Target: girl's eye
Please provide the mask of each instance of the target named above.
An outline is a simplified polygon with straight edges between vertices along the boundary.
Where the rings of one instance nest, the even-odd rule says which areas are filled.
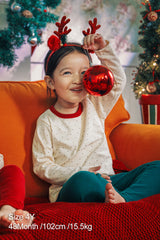
[[[67,75],[71,74],[71,72],[67,71],[62,74]]]
[[[86,71],[82,71],[81,74],[84,75]]]

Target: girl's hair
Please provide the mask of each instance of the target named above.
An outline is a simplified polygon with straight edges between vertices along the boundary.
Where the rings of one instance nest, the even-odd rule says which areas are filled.
[[[53,52],[50,50],[47,54],[45,58],[45,62],[44,64],[45,70],[45,74],[50,76],[52,79],[54,71],[61,60],[66,56],[71,53],[76,51],[85,55],[88,57],[91,66],[92,61],[91,57],[87,50],[83,48],[82,47],[80,44],[74,43],[66,43],[69,45],[62,47],[56,51],[54,53],[50,56],[51,52]],[[49,60],[48,59],[49,57]]]

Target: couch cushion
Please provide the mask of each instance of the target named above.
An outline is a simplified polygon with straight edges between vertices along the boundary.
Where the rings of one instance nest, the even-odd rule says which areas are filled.
[[[26,196],[46,196],[48,193],[48,184],[42,181],[34,175],[32,168],[32,162],[31,158],[32,154],[32,141],[37,119],[39,115],[47,109],[51,104],[54,100],[53,97],[48,99],[47,94],[46,86],[44,81],[37,81],[35,82],[0,82],[0,111],[1,115],[0,120],[0,145],[1,143],[0,151],[4,156],[4,161],[5,165],[10,164],[15,164],[21,168],[25,175],[26,183]],[[124,106],[124,102],[121,96],[116,105],[110,114],[107,118],[105,124],[106,131],[106,135],[113,158],[115,157],[113,148],[109,140],[109,135],[113,128],[118,125],[123,121],[129,120],[129,115]]]
[[[125,108],[124,104],[124,100],[123,100],[122,96],[120,96],[117,102],[110,113],[106,119],[105,124],[105,132],[107,140],[110,150],[112,157],[112,159],[116,159],[115,153],[112,145],[109,138],[110,134],[114,128],[118,126],[121,123],[130,119],[130,116],[128,112]]]

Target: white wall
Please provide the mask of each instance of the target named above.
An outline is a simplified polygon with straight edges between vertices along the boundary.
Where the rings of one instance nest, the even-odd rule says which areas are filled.
[[[135,96],[132,90],[131,83],[133,81],[131,76],[132,72],[135,68],[136,67],[127,67],[126,66],[125,71],[127,77],[127,81],[126,86],[123,93],[123,97],[125,102],[125,106],[128,111],[130,114],[130,121],[129,119],[128,123],[142,123],[141,117],[140,106],[138,101],[135,97]]]

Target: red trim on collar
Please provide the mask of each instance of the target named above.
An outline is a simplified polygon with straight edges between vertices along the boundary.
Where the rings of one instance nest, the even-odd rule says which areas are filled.
[[[83,110],[83,106],[82,103],[79,103],[79,106],[77,112],[76,112],[72,114],[64,114],[57,111],[54,107],[54,105],[53,105],[49,108],[51,111],[53,113],[57,116],[61,118],[75,118],[80,116]]]

